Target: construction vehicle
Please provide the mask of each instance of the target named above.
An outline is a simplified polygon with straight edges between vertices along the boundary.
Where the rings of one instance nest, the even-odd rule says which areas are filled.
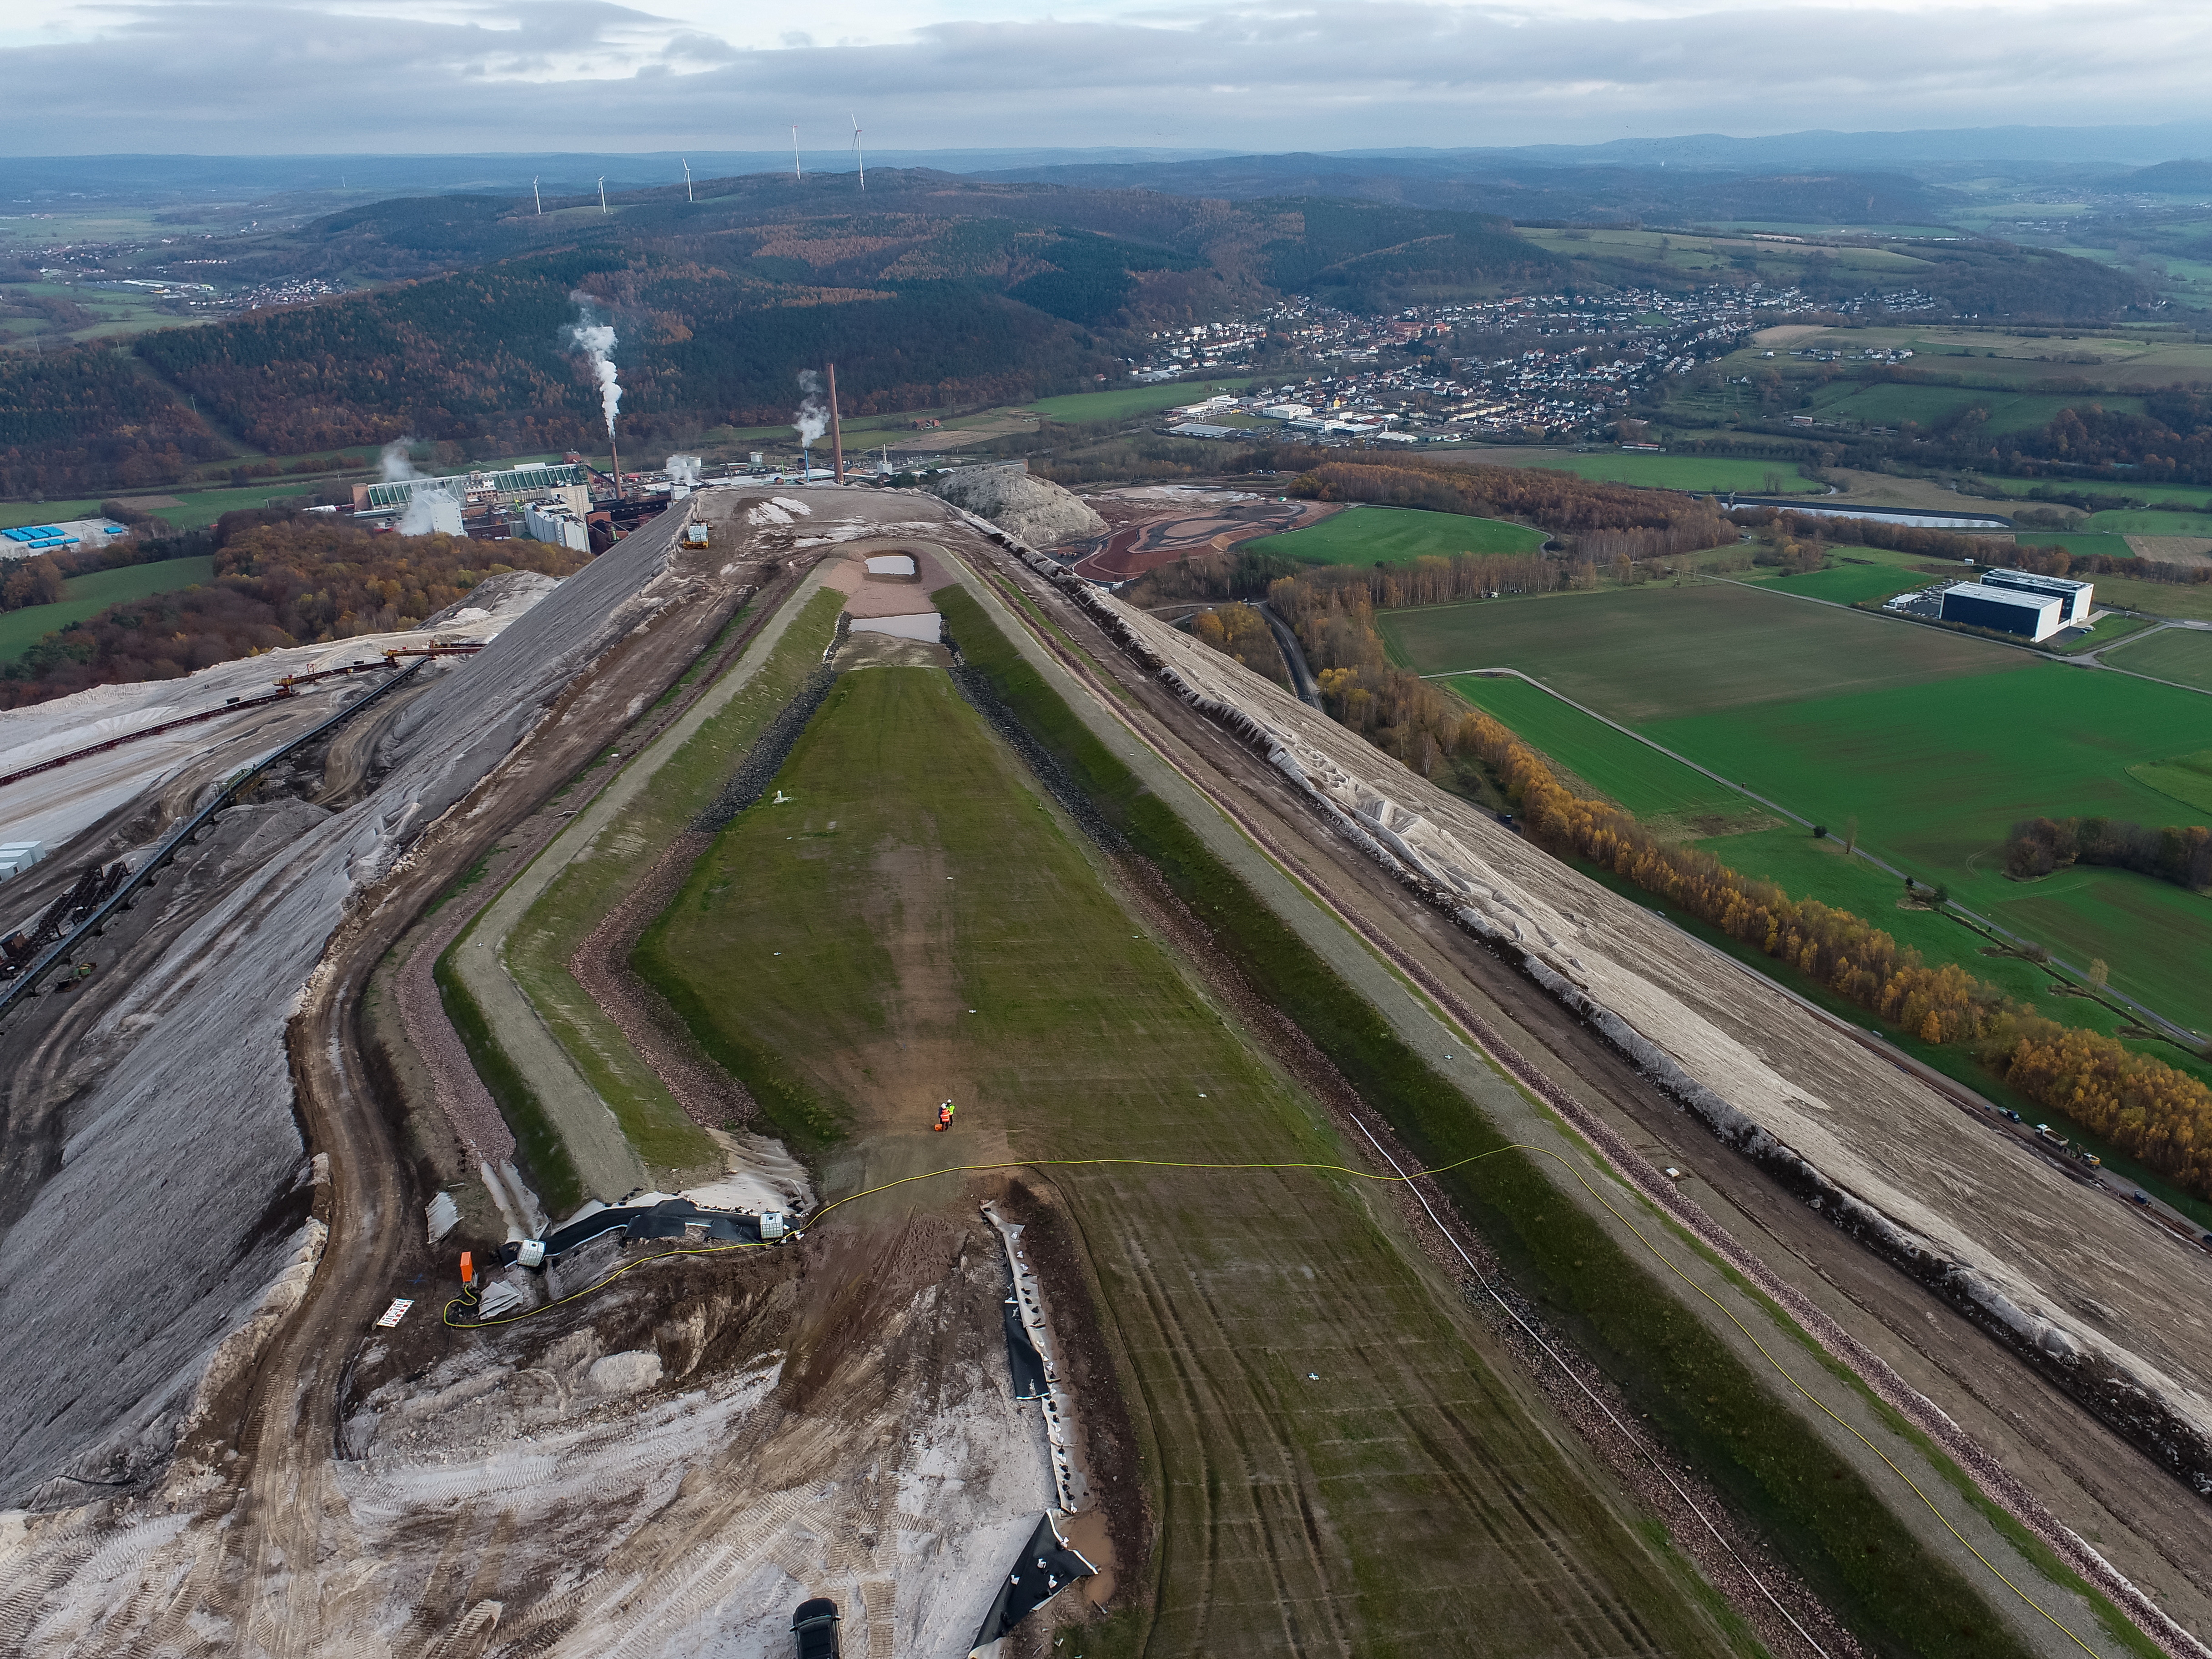
[[[705,549],[710,545],[709,528],[703,520],[693,519],[686,522],[682,537],[682,545],[686,549]]]

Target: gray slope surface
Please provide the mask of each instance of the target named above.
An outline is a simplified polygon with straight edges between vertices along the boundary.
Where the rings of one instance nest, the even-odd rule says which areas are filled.
[[[480,654],[447,670],[394,729],[395,768],[372,797],[293,834],[167,948],[106,1015],[88,1046],[106,1066],[70,1106],[63,1161],[0,1243],[0,1504],[23,1504],[55,1476],[71,1475],[50,1497],[98,1495],[81,1480],[125,1480],[166,1456],[214,1346],[239,1327],[300,1247],[295,1194],[306,1173],[285,1043],[285,1025],[351,890],[385,872],[403,848],[496,766],[586,664],[677,596],[680,583],[665,572],[673,523],[641,531],[557,587]]]

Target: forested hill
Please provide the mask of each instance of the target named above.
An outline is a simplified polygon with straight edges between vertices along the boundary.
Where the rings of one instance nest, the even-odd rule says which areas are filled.
[[[611,215],[575,203],[459,197],[386,202],[336,215],[233,259],[235,277],[305,271],[386,279],[382,289],[328,302],[0,363],[0,494],[59,495],[158,485],[229,451],[221,432],[278,456],[413,435],[518,453],[597,445],[602,428],[586,365],[563,342],[584,298],[616,322],[624,433],[642,449],[682,442],[712,427],[775,424],[791,417],[799,370],[835,360],[844,409],[854,414],[1018,400],[1120,378],[1129,331],[1270,302],[1285,288],[1310,286],[1341,305],[1383,307],[1410,292],[1468,291],[1566,269],[1493,218],[1319,201],[1233,204],[1151,193],[975,183],[920,171],[809,180],[754,177],[627,197]]]
[[[0,495],[62,497],[165,485],[245,443],[278,457],[410,436],[514,453],[599,445],[603,429],[587,370],[564,337],[586,300],[615,320],[625,432],[641,451],[686,442],[714,427],[780,424],[794,409],[798,372],[834,359],[846,410],[855,414],[1014,401],[1118,380],[1144,331],[1261,308],[1291,292],[1370,313],[1503,291],[1687,283],[1711,276],[1548,252],[1493,215],[1306,195],[1232,201],[1138,189],[1104,190],[889,169],[869,175],[754,176],[629,193],[611,202],[459,196],[375,203],[238,246],[227,268],[232,281],[315,273],[381,287],[327,302],[0,362]],[[2081,261],[1978,243],[1924,259],[1922,281],[1961,312],[2007,313],[2065,295],[2075,315],[2129,302],[2132,280]]]

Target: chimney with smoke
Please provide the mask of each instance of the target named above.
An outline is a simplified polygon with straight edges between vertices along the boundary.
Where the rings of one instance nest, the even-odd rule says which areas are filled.
[[[811,480],[811,446],[823,436],[830,425],[830,416],[829,407],[823,398],[820,375],[811,368],[799,373],[798,380],[803,394],[803,402],[793,422],[802,446],[803,471]]]

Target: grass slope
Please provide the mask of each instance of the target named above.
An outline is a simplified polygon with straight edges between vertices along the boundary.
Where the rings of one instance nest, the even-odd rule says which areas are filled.
[[[663,848],[707,805],[764,727],[798,690],[834,632],[842,596],[824,591],[811,599],[752,679],[657,769],[650,781],[586,855],[571,862],[528,909],[504,941],[505,964],[548,1029],[609,1107],[648,1168],[695,1165],[716,1159],[716,1150],[571,972],[568,963],[586,936],[628,895]]]
[[[755,807],[726,831],[638,953],[641,963],[741,1073],[771,1066],[799,1080],[853,1127],[826,1185],[851,1186],[967,1156],[1097,1157],[1208,1162],[1341,1161],[1345,1152],[1315,1108],[1267,1066],[1129,918],[1013,760],[938,670],[882,667],[842,678],[776,780],[791,804]],[[1659,1553],[1589,1489],[1468,1344],[1463,1318],[1342,1179],[1301,1173],[1221,1175],[1169,1168],[1051,1170],[1091,1253],[1158,1450],[1163,1571],[1149,1651],[1265,1653],[1316,1640],[1363,1653],[1414,1653],[1446,1637],[1465,1651],[1589,1653],[1729,1645]],[[960,1103],[954,1137],[927,1134],[928,1109],[948,1092]],[[1115,1652],[1113,1635],[1093,1632],[1086,1653]]]
[[[1404,508],[1359,506],[1333,514],[1314,526],[1246,544],[1249,549],[1317,565],[1407,564],[1422,556],[1534,551],[1545,544],[1546,532],[1511,522]]]
[[[68,583],[69,598],[52,604],[30,606],[0,615],[0,662],[15,660],[48,634],[89,618],[110,605],[200,585],[214,579],[212,556],[139,565],[76,577]]]

